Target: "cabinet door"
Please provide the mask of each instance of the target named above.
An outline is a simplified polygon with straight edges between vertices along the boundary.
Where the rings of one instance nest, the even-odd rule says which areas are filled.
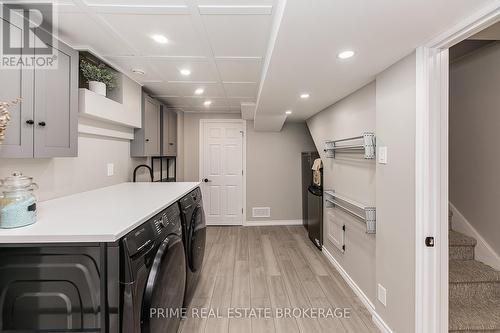
[[[59,41],[55,47],[50,45],[58,61],[57,69],[36,68],[35,73],[35,142],[34,157],[72,157],[77,156],[78,96],[78,52]]]
[[[4,68],[0,69],[0,101],[12,101],[19,97],[22,97],[22,102],[9,108],[11,119],[8,125],[5,139],[0,146],[0,158],[26,158],[33,157],[33,125],[31,121],[33,120],[33,88],[34,70],[20,65],[19,69],[9,68]],[[22,22],[18,25],[0,19],[0,23],[10,25],[10,32],[13,43],[22,45],[23,39]]]
[[[167,145],[167,155],[170,156],[176,156],[177,154],[177,113],[174,111],[170,110],[167,114],[168,120],[168,125],[167,136],[168,140]]]
[[[144,128],[145,154],[147,156],[155,156],[160,155],[160,105],[157,101],[153,99],[146,95],[144,103],[144,120],[143,124]]]

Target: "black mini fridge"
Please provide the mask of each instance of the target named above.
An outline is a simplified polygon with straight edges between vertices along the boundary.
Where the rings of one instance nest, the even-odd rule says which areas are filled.
[[[313,172],[312,167],[315,159],[320,158],[318,152],[302,152],[302,200],[303,220],[304,226],[308,231],[310,240],[320,249],[321,249],[323,242],[323,190],[322,186],[316,186],[313,182]]]

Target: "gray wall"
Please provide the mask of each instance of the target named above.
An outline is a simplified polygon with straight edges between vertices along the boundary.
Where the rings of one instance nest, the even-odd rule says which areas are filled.
[[[324,159],[325,188],[331,188],[356,200],[368,204],[376,202],[377,216],[377,232],[375,236],[364,235],[364,226],[355,220],[344,218],[347,223],[346,244],[346,254],[340,254],[326,238],[325,246],[353,279],[375,306],[377,312],[394,332],[414,332],[415,275],[415,132],[416,92],[416,59],[413,53],[387,69],[376,77],[376,82],[369,84],[308,120],[308,125],[317,147],[321,152],[325,140],[359,135],[361,132],[375,129],[378,147],[388,146],[388,164],[379,164],[374,161],[368,161],[346,158]],[[387,291],[387,307],[378,301],[376,292],[379,282]],[[329,220],[325,219],[325,235],[328,229]]]
[[[479,50],[452,64],[450,71],[450,123],[449,133],[450,137],[449,186],[450,200],[497,253],[500,253],[500,222],[496,210],[500,196],[500,157],[497,146],[500,120],[500,42]]]
[[[301,187],[300,152],[314,150],[314,145],[305,125],[296,123],[286,124],[281,132],[255,132],[253,122],[247,121],[247,220],[295,220],[302,219],[301,204]],[[241,119],[240,114],[206,114],[184,113],[184,175],[186,181],[199,181],[199,127],[200,119]],[[271,217],[263,219],[251,218],[252,207],[271,207]]]
[[[382,284],[387,290],[387,308],[377,301],[375,305],[377,311],[394,332],[414,332],[415,322],[415,277],[415,167],[416,57],[413,53],[384,71],[376,79],[376,124],[377,146],[388,146],[388,164],[376,164],[376,196],[377,218],[376,251],[376,282]]]
[[[247,121],[247,220],[251,221],[266,220],[295,220],[302,219],[301,172],[301,151],[314,151],[315,147],[305,123],[286,123],[280,132],[258,132],[254,130],[254,125],[253,121]],[[271,207],[271,218],[252,218],[252,207]]]
[[[79,151],[79,156],[75,158],[29,159],[0,159],[0,178],[6,177],[14,171],[20,171],[29,176],[33,176],[40,189],[36,192],[41,200],[45,200],[124,182],[130,181],[133,168],[136,162],[130,158],[130,144],[128,140],[117,140],[84,135],[80,135],[78,139]],[[107,163],[114,163],[114,176],[107,177]]]
[[[375,132],[375,83],[373,82],[307,120],[307,123],[310,131],[324,164],[324,189],[333,189],[337,192],[365,204],[375,204],[376,179],[375,174],[375,160],[363,160],[362,155],[339,155],[334,159],[325,157],[323,150],[325,141],[361,135],[364,132]],[[324,245],[328,250],[349,274],[370,299],[375,303],[375,286],[376,262],[375,251],[376,247],[375,236],[366,234],[366,226],[358,220],[344,213],[339,209],[334,209],[337,215],[346,222],[346,250],[344,254],[337,250],[328,239],[328,229],[331,222],[328,217],[328,211],[334,208],[325,208],[324,215]]]

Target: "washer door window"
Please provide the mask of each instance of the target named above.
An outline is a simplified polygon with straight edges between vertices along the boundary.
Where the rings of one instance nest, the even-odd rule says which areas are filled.
[[[177,332],[180,321],[181,310],[183,302],[186,279],[185,260],[184,250],[181,238],[176,235],[169,235],[163,242],[158,249],[149,273],[143,297],[141,320],[141,333],[156,333],[158,332],[173,333]]]
[[[200,204],[195,207],[193,212],[189,227],[188,248],[188,259],[190,270],[194,272],[198,271],[202,266],[205,248],[206,236],[206,230],[205,217],[202,205]]]

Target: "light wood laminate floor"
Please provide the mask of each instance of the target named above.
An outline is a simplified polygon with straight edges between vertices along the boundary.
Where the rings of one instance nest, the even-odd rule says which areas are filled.
[[[301,226],[271,226],[269,227],[209,227],[207,233],[207,242],[204,262],[198,286],[186,319],[181,322],[179,333],[224,333],[228,332],[243,333],[262,333],[357,332],[379,332],[372,322],[370,314],[339,274],[321,253],[315,248],[307,237],[306,230]],[[279,316],[276,309],[325,309],[350,308],[350,318],[334,318],[325,315],[320,318],[316,315],[308,318],[306,314],[294,316]],[[240,318],[235,311],[246,311],[243,309],[255,309]],[[267,309],[268,313],[258,316],[258,309]]]

